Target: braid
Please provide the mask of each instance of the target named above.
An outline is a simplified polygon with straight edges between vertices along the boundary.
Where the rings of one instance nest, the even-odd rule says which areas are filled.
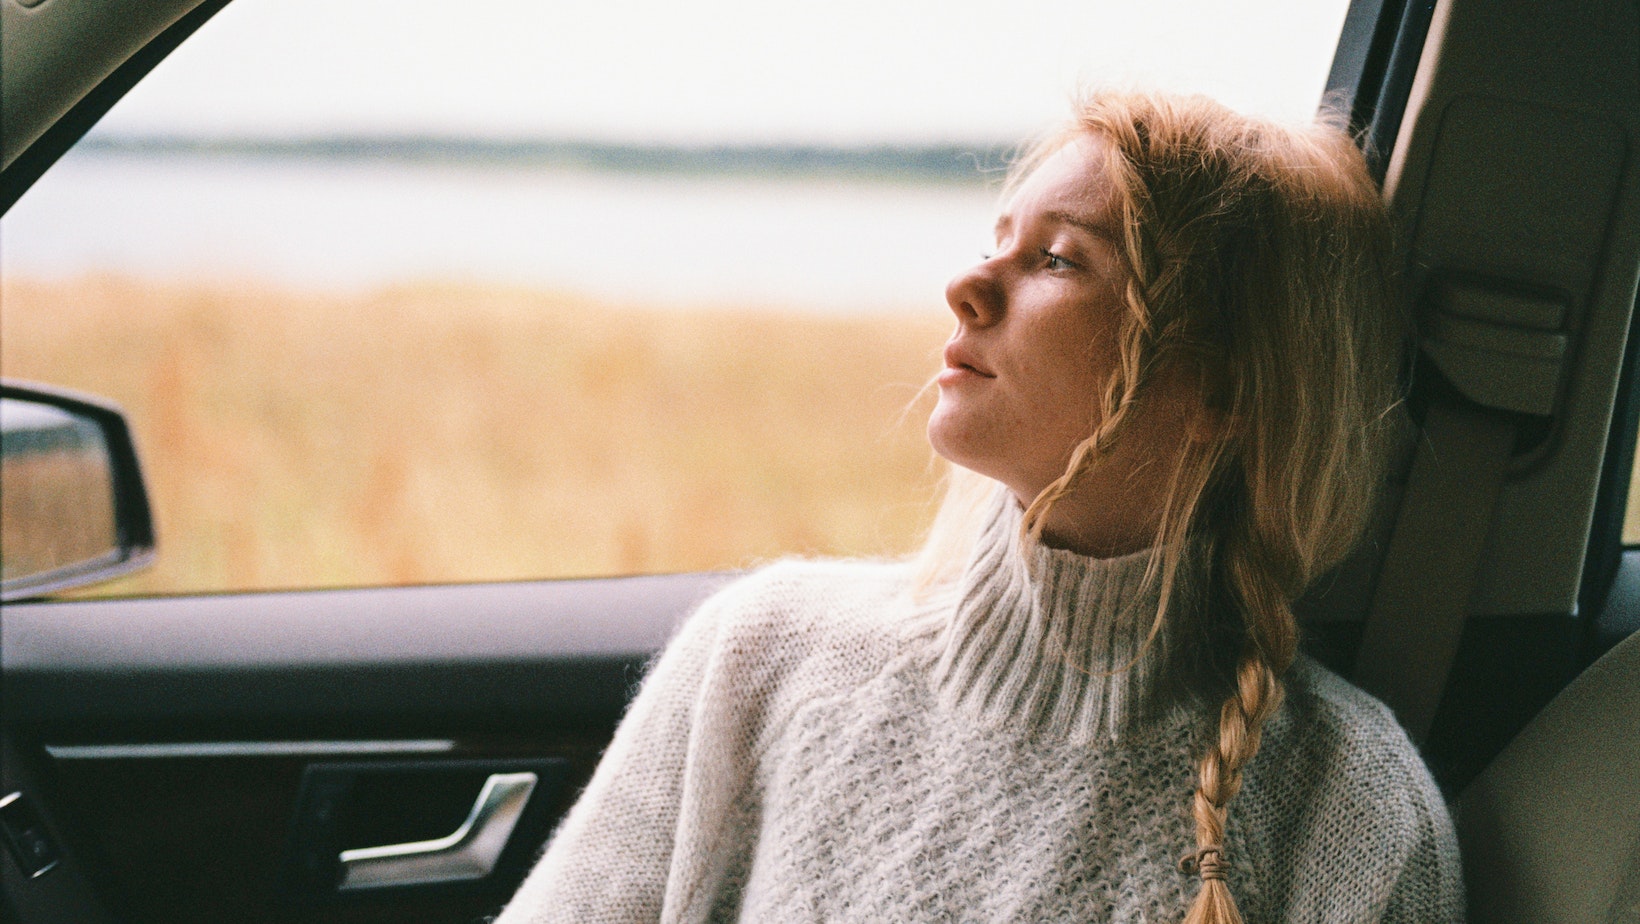
[[[1197,848],[1180,863],[1183,870],[1200,874],[1202,885],[1183,924],[1241,924],[1242,920],[1226,880],[1225,831],[1228,805],[1241,789],[1242,771],[1259,749],[1264,722],[1278,710],[1284,693],[1278,676],[1291,664],[1296,648],[1296,624],[1287,596],[1269,567],[1256,559],[1245,526],[1228,542],[1222,565],[1229,599],[1237,602],[1244,615],[1245,641],[1235,671],[1235,688],[1220,708],[1217,739],[1199,760],[1199,783],[1192,802]]]

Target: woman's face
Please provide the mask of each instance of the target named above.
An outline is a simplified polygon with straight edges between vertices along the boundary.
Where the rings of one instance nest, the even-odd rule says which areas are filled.
[[[995,253],[949,282],[945,295],[958,324],[944,351],[945,367],[938,377],[939,399],[927,425],[931,445],[948,460],[1002,482],[1026,505],[1065,471],[1074,448],[1092,433],[1100,419],[1099,400],[1118,358],[1117,334],[1126,310],[1121,294],[1127,275],[1117,242],[1120,237],[1111,185],[1105,174],[1106,141],[1088,136],[1063,147],[1034,170],[1012,196],[997,221]],[[1146,403],[1146,412],[1125,423],[1119,440],[1072,493],[1053,506],[1043,533],[1054,544],[1091,554],[1120,554],[1150,545],[1172,464],[1183,445],[1186,425],[1177,377],[1168,376],[1148,393],[1161,400]]]

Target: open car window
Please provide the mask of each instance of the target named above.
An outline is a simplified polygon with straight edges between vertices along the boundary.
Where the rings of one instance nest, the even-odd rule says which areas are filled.
[[[623,574],[736,568],[783,554],[885,555],[911,549],[933,508],[939,477],[922,437],[922,390],[949,327],[942,285],[984,249],[1011,144],[1060,117],[1076,84],[1132,83],[1202,92],[1280,118],[1305,119],[1319,100],[1347,5],[1339,0],[1236,7],[1199,3],[958,5],[923,3],[467,4],[457,16],[433,3],[236,0],[154,72],[5,216],[0,348],[5,374],[104,394],[129,412],[152,488],[160,547],[155,569],[97,592],[139,594]]]

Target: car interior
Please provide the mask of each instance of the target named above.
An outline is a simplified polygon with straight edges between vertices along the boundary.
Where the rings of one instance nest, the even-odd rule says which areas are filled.
[[[1405,250],[1405,286],[1418,326],[1402,460],[1358,553],[1301,602],[1306,651],[1392,706],[1451,803],[1463,852],[1471,920],[1509,922],[1640,922],[1640,551],[1622,540],[1640,412],[1633,323],[1640,255],[1640,6],[1629,0],[1547,4],[1516,0],[1352,0],[1332,65],[1327,103],[1348,116],[1382,185]],[[0,627],[0,917],[26,924],[69,921],[471,921],[497,911],[593,769],[645,665],[692,607],[732,575],[692,573],[617,578],[104,599],[55,599],[50,592],[84,578],[7,589]],[[3,208],[8,209],[130,89],[226,4],[227,0],[3,0]],[[139,565],[153,550],[129,436],[104,419],[121,498],[111,570]],[[73,395],[8,388],[7,398],[92,409]]]

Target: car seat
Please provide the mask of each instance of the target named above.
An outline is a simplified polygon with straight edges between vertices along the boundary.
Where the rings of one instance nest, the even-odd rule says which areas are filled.
[[[1584,672],[1538,715],[1460,797],[1455,813],[1468,887],[1470,919],[1479,922],[1530,922],[1546,924],[1640,924],[1640,632],[1629,636]]]

